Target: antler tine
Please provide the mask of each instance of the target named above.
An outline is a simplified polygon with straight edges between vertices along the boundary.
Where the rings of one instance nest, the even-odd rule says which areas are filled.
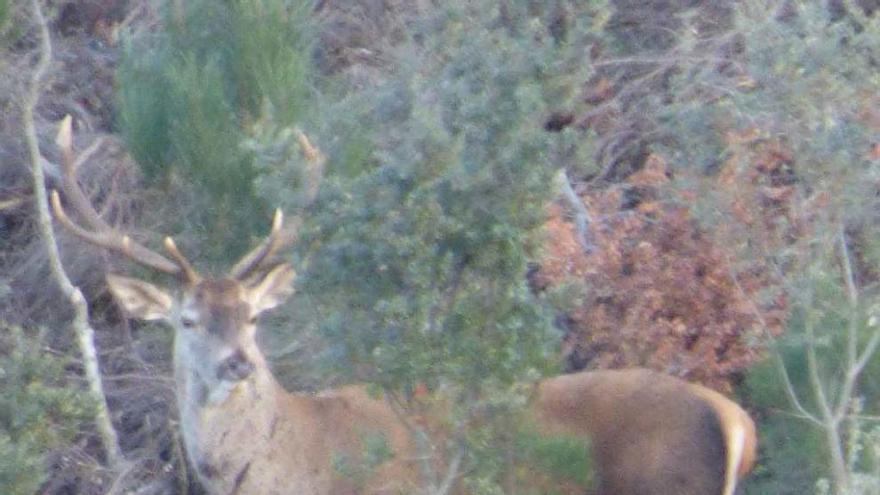
[[[195,285],[202,279],[193,266],[177,247],[172,237],[166,237],[164,240],[164,247],[174,259],[179,266],[186,282],[190,285]]]
[[[72,141],[72,121],[71,116],[67,114],[61,122],[55,141],[60,151],[63,176],[63,189],[69,201],[91,229],[98,231],[109,231],[113,228],[102,219],[79,186],[76,177],[78,163],[73,154]]]
[[[94,232],[86,230],[72,221],[63,209],[57,189],[51,191],[50,199],[55,217],[65,228],[78,237],[89,243],[120,253],[144,265],[162,272],[174,275],[181,273],[181,267],[164,257],[133,241],[126,235],[119,236],[106,231],[100,232]]]
[[[230,276],[238,280],[243,280],[252,274],[281,247],[291,244],[296,240],[298,227],[302,223],[300,217],[295,217],[287,226],[283,226],[283,212],[277,208],[273,219],[271,232],[261,244],[242,258],[230,271]],[[323,169],[326,157],[321,150],[313,145],[303,131],[294,127],[293,131],[300,147],[301,152],[307,161],[308,167],[305,173],[305,183],[303,193],[305,206],[309,205],[315,200],[323,173]]]
[[[295,127],[294,132],[297,138],[302,153],[309,165],[306,176],[306,182],[304,190],[305,199],[304,203],[308,205],[312,203],[316,197],[323,174],[323,168],[326,161],[326,157],[319,148],[313,146],[309,139],[301,129]]]
[[[159,271],[175,275],[183,274],[188,276],[185,266],[170,260],[158,253],[134,241],[130,237],[119,232],[102,219],[78,184],[76,177],[77,161],[74,156],[72,145],[72,118],[68,115],[61,122],[56,138],[56,143],[61,153],[61,163],[63,170],[63,188],[67,199],[73,206],[74,211],[82,217],[88,228],[84,228],[73,222],[63,209],[58,191],[51,191],[51,203],[55,216],[64,228],[87,242],[122,254],[136,262]]]
[[[240,280],[244,280],[275,252],[280,246],[280,234],[283,223],[283,214],[280,208],[275,211],[273,218],[271,231],[264,241],[258,246],[243,257],[230,271],[230,276],[235,279]]]

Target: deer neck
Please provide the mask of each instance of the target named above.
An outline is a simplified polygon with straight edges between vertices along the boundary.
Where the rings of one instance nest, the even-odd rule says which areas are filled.
[[[229,387],[226,391],[210,391],[179,346],[175,345],[174,367],[181,433],[188,457],[203,484],[213,493],[228,493],[232,487],[236,487],[249,469],[252,460],[263,456],[279,420],[278,403],[282,390],[273,377],[262,355],[254,356],[256,370],[250,377]]]

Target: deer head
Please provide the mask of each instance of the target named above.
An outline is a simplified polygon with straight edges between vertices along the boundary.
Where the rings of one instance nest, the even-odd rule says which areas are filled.
[[[255,338],[257,320],[260,314],[277,306],[293,291],[294,271],[288,263],[278,263],[249,277],[200,278],[196,282],[184,284],[174,296],[149,282],[117,275],[108,275],[107,280],[110,289],[116,300],[132,317],[149,321],[164,320],[175,330],[176,359],[184,359],[196,382],[200,384],[197,401],[201,403],[214,404],[222,402],[240,381],[249,379],[257,367],[265,366]]]
[[[257,368],[266,365],[255,341],[256,323],[260,314],[277,306],[293,292],[294,271],[290,264],[272,259],[280,248],[295,239],[295,228],[284,230],[282,212],[276,209],[270,232],[264,241],[245,256],[223,277],[202,277],[169,237],[164,239],[165,256],[138,243],[111,226],[101,218],[78,184],[76,177],[77,162],[72,153],[70,122],[67,118],[61,126],[57,140],[61,152],[65,197],[85,225],[76,224],[65,212],[58,191],[51,191],[51,201],[55,217],[70,232],[92,244],[120,253],[138,263],[173,276],[179,281],[176,288],[165,290],[145,281],[113,274],[107,276],[108,285],[116,300],[131,317],[149,321],[166,321],[175,331],[176,359],[185,360],[187,369],[200,385],[200,400],[209,403],[222,402],[237,383],[249,379]],[[301,132],[297,131],[301,147],[309,160],[322,161],[323,157]]]

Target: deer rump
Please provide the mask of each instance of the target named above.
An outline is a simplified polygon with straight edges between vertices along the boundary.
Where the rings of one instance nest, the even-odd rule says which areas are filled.
[[[591,446],[597,479],[597,495],[719,495],[733,489],[733,480],[728,488],[727,477],[737,478],[736,467],[729,469],[728,449],[730,424],[725,424],[725,415],[718,410],[719,405],[702,388],[663,374],[641,369],[584,372],[550,378],[539,383],[535,419],[543,431],[550,433],[568,433],[587,439]],[[752,457],[753,440],[747,438],[746,457]],[[741,460],[736,458],[735,463],[742,466]]]

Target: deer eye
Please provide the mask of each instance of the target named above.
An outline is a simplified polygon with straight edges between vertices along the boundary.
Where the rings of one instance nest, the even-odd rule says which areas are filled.
[[[256,325],[258,321],[258,316],[255,315],[255,316],[250,317],[249,321],[247,322],[251,325]]]
[[[196,321],[191,318],[185,317],[184,316],[181,320],[181,324],[183,328],[190,329],[194,328],[196,325]]]

